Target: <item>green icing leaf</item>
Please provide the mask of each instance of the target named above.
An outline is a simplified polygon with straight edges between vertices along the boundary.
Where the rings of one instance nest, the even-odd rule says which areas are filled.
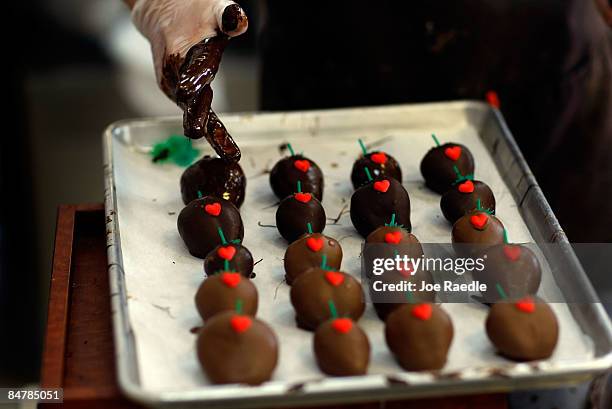
[[[179,166],[186,167],[193,163],[195,159],[199,156],[199,150],[193,147],[190,139],[179,135],[172,135],[164,141],[160,142],[153,146],[150,154],[154,163],[165,163],[172,162]]]

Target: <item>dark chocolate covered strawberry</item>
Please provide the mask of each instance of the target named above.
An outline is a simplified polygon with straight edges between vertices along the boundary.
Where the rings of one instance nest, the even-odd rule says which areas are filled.
[[[270,184],[273,191],[278,198],[282,200],[293,193],[298,181],[301,182],[302,188],[305,192],[309,192],[320,201],[323,197],[323,191],[324,183],[322,171],[314,161],[299,154],[295,154],[290,144],[286,144],[292,156],[283,158],[275,164],[270,173]]]
[[[354,162],[351,174],[351,181],[355,190],[369,182],[368,176],[364,169],[369,169],[372,177],[376,178],[380,176],[392,177],[402,183],[402,173],[399,164],[394,157],[383,151],[374,151],[368,152],[363,142],[359,140],[360,145],[362,149],[362,155]]]
[[[463,175],[474,175],[474,160],[472,154],[466,146],[454,143],[446,143],[441,145],[435,136],[436,135],[432,135],[436,145],[427,152],[422,161],[420,167],[423,178],[424,177],[426,186],[439,194],[443,194],[452,187],[456,179],[456,174],[454,170],[455,165]]]
[[[402,185],[396,179],[383,176],[372,180],[367,184],[361,187],[354,192],[351,198],[350,209],[350,214],[351,220],[355,228],[363,237],[367,237],[371,233],[378,228],[384,226],[389,219],[390,215],[395,214],[395,221],[410,233],[412,227],[410,219],[410,199],[408,193]]]

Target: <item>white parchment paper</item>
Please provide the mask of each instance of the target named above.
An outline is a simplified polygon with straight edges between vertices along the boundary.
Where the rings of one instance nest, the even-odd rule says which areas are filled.
[[[325,176],[324,206],[328,217],[334,218],[349,204],[352,188],[349,177],[353,162],[360,153],[357,137],[368,143],[383,141],[376,147],[393,155],[400,163],[411,200],[413,232],[423,243],[450,242],[451,227],[441,214],[438,195],[425,188],[419,170],[420,161],[432,144],[431,133],[435,132],[442,142],[459,142],[469,146],[476,160],[476,178],[487,182],[494,192],[497,202],[497,215],[509,229],[511,242],[533,242],[514,200],[478,135],[477,119],[460,105],[438,104],[432,106],[367,110],[348,110],[320,113],[231,117],[225,122],[242,149],[243,157],[241,164],[247,176],[247,194],[241,212],[245,227],[244,245],[248,247],[256,260],[264,259],[256,265],[254,282],[261,296],[258,317],[272,326],[280,341],[280,357],[273,381],[279,384],[300,382],[324,377],[317,367],[311,350],[312,334],[296,328],[287,285],[283,283],[284,274],[282,259],[287,245],[274,228],[258,226],[275,224],[276,199],[269,186],[267,171],[282,157],[277,147],[280,143],[291,142],[295,150],[317,162]],[[195,335],[189,330],[202,325],[194,304],[194,295],[204,276],[202,261],[189,255],[177,232],[176,221],[182,206],[178,182],[183,169],[172,165],[154,165],[146,153],[147,147],[169,135],[169,129],[157,129],[141,125],[114,138],[112,148],[117,200],[117,211],[128,299],[129,318],[135,338],[141,386],[151,392],[180,392],[205,389],[213,396],[223,397],[226,389],[210,385],[200,370],[195,351]],[[476,304],[443,304],[444,309],[452,316],[455,334],[445,370],[469,372],[470,368],[504,366],[510,362],[497,356],[484,331],[487,308]],[[549,364],[561,366],[583,361],[593,356],[591,340],[582,333],[565,304],[552,304],[560,322],[560,341]],[[383,325],[369,304],[359,324],[367,331],[372,348],[369,374],[393,374],[399,377],[408,376],[394,361],[384,342]],[[339,240],[344,252],[342,270],[359,277],[361,237],[354,231],[348,213],[335,225],[328,226],[324,233]],[[545,274],[541,288],[543,297],[558,291],[550,274]],[[341,388],[359,387],[360,380],[332,380]],[[180,122],[177,118],[175,131],[180,133]],[[205,144],[198,144],[206,152],[210,152]],[[426,383],[435,380],[425,377]],[[421,375],[413,374],[413,381]]]

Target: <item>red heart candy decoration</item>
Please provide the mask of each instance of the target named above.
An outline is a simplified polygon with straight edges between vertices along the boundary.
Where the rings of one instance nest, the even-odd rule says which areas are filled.
[[[470,217],[470,222],[474,228],[478,229],[479,230],[484,230],[485,227],[488,221],[488,215],[485,213],[478,213],[471,216]]]
[[[217,255],[221,258],[225,260],[231,260],[234,256],[236,252],[236,248],[233,246],[227,246],[225,247],[220,247],[217,251]]]
[[[423,321],[427,320],[431,317],[432,313],[432,306],[429,304],[425,303],[423,304],[418,304],[413,307],[411,311],[412,316],[413,316],[418,319]]]
[[[445,156],[454,161],[456,161],[461,155],[462,150],[460,146],[454,146],[452,147],[447,147],[444,151]]]
[[[240,333],[244,332],[250,328],[252,324],[252,321],[250,317],[242,315],[236,315],[231,318],[231,319],[230,323],[232,327],[232,328],[236,333]]]
[[[520,311],[527,313],[533,313],[535,310],[535,305],[534,300],[529,297],[527,297],[523,299],[516,302],[515,305]]]
[[[390,186],[390,184],[389,180],[383,179],[385,180],[382,180],[374,182],[373,187],[376,190],[383,193],[387,192]]]
[[[507,245],[503,247],[503,250],[505,257],[512,261],[515,261],[519,259],[521,254],[521,250],[520,246],[513,246]]]
[[[472,193],[474,190],[474,185],[472,181],[470,180],[468,180],[458,185],[458,188],[459,192],[464,193]]]
[[[295,160],[294,163],[294,167],[302,172],[307,172],[311,166],[309,161],[305,159],[303,160]]]
[[[351,319],[347,318],[336,318],[332,323],[332,325],[333,329],[339,333],[346,333],[350,331],[353,325],[353,321]]]
[[[402,237],[402,233],[399,231],[393,231],[395,232],[390,232],[385,234],[384,239],[386,243],[392,244],[396,244],[400,243]]]
[[[345,278],[343,274],[340,272],[337,272],[329,271],[325,273],[325,277],[328,282],[333,286],[338,286],[342,284]]]
[[[385,164],[387,160],[387,157],[385,153],[383,152],[378,152],[371,154],[370,159],[374,162],[378,164]]]
[[[294,198],[298,201],[304,203],[306,203],[310,201],[312,197],[310,193],[300,193],[302,192],[294,194]]]
[[[218,216],[221,212],[221,204],[217,202],[214,203],[205,205],[205,212],[213,216]]]
[[[231,288],[234,288],[240,283],[241,279],[241,275],[238,273],[223,272],[221,276],[221,281],[227,286]]]
[[[320,238],[311,237],[306,240],[306,245],[310,250],[314,252],[318,252],[323,247],[324,243],[323,239],[321,238]]]

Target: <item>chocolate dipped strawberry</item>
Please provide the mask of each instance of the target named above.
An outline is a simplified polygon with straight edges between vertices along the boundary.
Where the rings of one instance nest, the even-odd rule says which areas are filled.
[[[290,144],[286,145],[292,155],[282,159],[275,164],[270,173],[270,184],[273,191],[277,197],[281,200],[288,196],[293,194],[298,181],[301,182],[302,188],[305,192],[309,192],[320,201],[322,200],[324,183],[322,171],[315,162],[299,154],[295,154]]]
[[[226,161],[217,157],[212,157],[207,155],[202,158],[187,168],[183,173],[180,180],[181,193],[184,205],[199,197],[204,196],[213,196],[228,200],[239,208],[244,201],[246,185],[246,177],[241,167],[238,162]]]
[[[454,332],[452,322],[448,314],[437,305],[428,303],[420,304],[407,304],[397,309],[389,314],[385,323],[385,337],[388,346],[398,362],[403,368],[409,371],[436,370],[443,368],[447,360],[447,356],[453,337]]]
[[[312,194],[308,192],[303,192],[301,182],[297,181],[297,192],[283,199],[276,211],[276,225],[279,232],[289,243],[291,243],[306,233],[319,233],[324,230],[326,223],[326,217],[324,209],[319,200]]]
[[[334,239],[319,233],[309,233],[301,237],[289,245],[284,256],[284,261],[285,277],[287,284],[291,285],[297,277],[312,268],[320,267],[325,257],[327,267],[335,270],[340,269],[343,253],[340,244]]]
[[[528,297],[518,300],[495,303],[490,310],[486,322],[486,331],[489,338],[500,354],[510,359],[518,361],[526,361],[546,359],[551,356],[557,344],[559,329],[556,317],[549,305],[536,298]]]
[[[374,306],[377,316],[384,322],[389,314],[399,308],[407,304],[411,304],[429,302],[434,302],[436,295],[436,291],[421,290],[423,283],[430,284],[434,283],[433,277],[430,271],[418,268],[409,262],[405,265],[401,264],[399,269],[387,270],[381,275],[369,277],[369,287],[370,299]],[[389,288],[394,285],[396,289],[401,285],[405,285],[412,282],[416,289],[410,292],[404,293],[394,290],[381,291],[380,289]]]
[[[322,323],[332,318],[329,308],[330,299],[335,304],[338,316],[351,318],[356,321],[360,318],[365,309],[364,296],[360,283],[350,275],[340,271],[336,271],[319,268],[313,268],[300,275],[293,283],[290,293],[290,299],[296,313],[296,322],[298,327],[308,330],[314,330]]]
[[[500,220],[491,214],[486,210],[482,209],[478,200],[477,209],[463,216],[457,220],[453,226],[452,233],[452,240],[453,246],[456,252],[461,255],[478,254],[482,253],[486,248],[491,246],[504,243],[504,227]]]
[[[369,182],[369,180],[364,168],[369,169],[373,177],[385,176],[393,178],[402,183],[402,173],[398,162],[392,156],[385,152],[379,151],[368,152],[362,140],[358,140],[362,150],[362,155],[354,162],[351,174],[351,181],[355,190]]]
[[[455,166],[464,175],[474,175],[474,160],[472,155],[468,148],[461,144],[451,143],[440,144],[435,135],[432,135],[436,146],[430,149],[424,157],[419,168],[425,181],[426,186],[439,194],[443,194],[452,187],[456,179]]]
[[[453,187],[446,191],[441,198],[440,205],[443,214],[446,219],[453,224],[461,217],[477,208],[477,202],[480,201],[482,208],[487,209],[490,214],[495,214],[495,208],[496,202],[492,191],[488,185],[483,182],[475,180],[462,176],[456,166],[454,168],[457,173],[457,178]]]
[[[396,214],[392,213],[388,223],[385,223],[370,233],[366,238],[366,244],[372,244],[376,243],[385,244],[390,248],[395,249],[402,247],[412,247],[412,251],[408,253],[417,258],[423,254],[422,247],[417,237],[402,225],[398,224]]]
[[[241,309],[244,314],[255,316],[258,306],[258,294],[256,288],[249,279],[234,271],[220,271],[204,280],[196,293],[195,298],[196,308],[204,321],[221,312],[233,310],[239,300],[241,304]]]
[[[178,230],[190,253],[195,257],[204,258],[216,247],[222,243],[218,231],[220,227],[225,234],[228,242],[238,241],[242,240],[244,233],[244,229],[241,217],[239,212],[235,205],[226,200],[222,200],[213,196],[206,196],[201,198],[194,200],[185,206],[178,216],[177,223]]]
[[[485,261],[483,271],[476,270],[472,271],[473,278],[487,285],[487,290],[481,293],[486,303],[494,303],[503,298],[517,299],[536,295],[541,282],[542,273],[540,264],[536,255],[528,246],[519,244],[512,244],[507,241],[507,232],[504,232],[504,243],[487,248],[482,254]],[[503,297],[498,290],[499,286],[504,290]]]
[[[227,241],[221,228],[218,231],[221,243],[208,254],[204,260],[204,269],[207,275],[212,275],[223,269],[227,270],[231,269],[238,272],[247,278],[251,277],[254,265],[253,257],[249,250],[241,244],[237,242],[231,243]]]
[[[344,317],[335,317],[318,326],[315,332],[313,340],[313,347],[316,360],[318,365],[322,372],[332,376],[354,376],[366,374],[369,363],[370,355],[370,345],[366,334],[352,319]],[[332,303],[330,308],[334,308]]]
[[[367,236],[365,246],[363,247],[362,256],[363,270],[368,278],[372,276],[372,267],[374,259],[386,259],[406,256],[410,258],[417,258],[423,255],[423,249],[416,236],[397,224],[395,220],[395,214],[392,214],[389,222],[375,230]]]
[[[395,222],[409,232],[411,231],[410,210],[410,199],[408,193],[402,185],[396,179],[383,176],[375,179],[371,179],[369,183],[361,187],[354,192],[351,198],[350,209],[350,214],[351,220],[355,228],[363,237],[367,237],[371,233],[378,228],[385,225],[390,215],[395,214]],[[365,171],[369,174],[369,169]]]
[[[394,246],[399,245],[415,245],[415,249],[420,249],[417,256],[420,256],[423,252],[419,241],[414,234],[411,233],[402,226],[397,223],[395,212],[391,216],[390,221],[379,227],[369,234],[366,238],[366,243],[382,243]]]
[[[278,358],[278,342],[274,333],[268,325],[252,316],[244,315],[239,312],[227,311],[218,314],[208,320],[199,333],[196,344],[197,354],[201,365],[210,382],[214,384],[221,384],[236,383],[254,385],[258,385],[270,379],[277,364]]]

